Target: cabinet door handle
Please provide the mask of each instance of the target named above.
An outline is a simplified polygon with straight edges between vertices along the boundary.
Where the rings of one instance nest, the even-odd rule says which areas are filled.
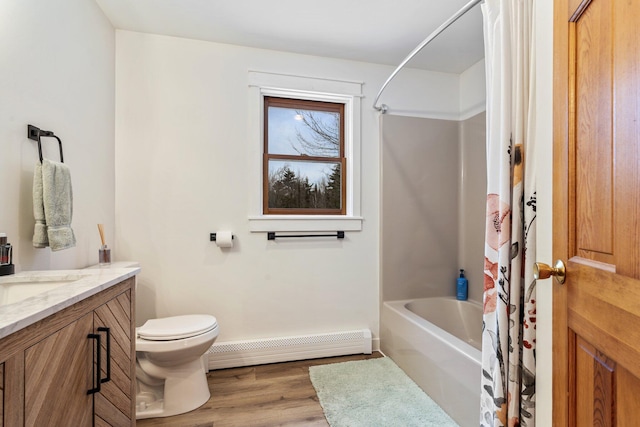
[[[101,382],[100,378],[101,370],[101,338],[99,334],[88,334],[87,338],[96,340],[97,368],[95,372],[96,387],[88,390],[86,394],[92,394],[100,392],[101,388],[100,386]]]
[[[100,378],[100,383],[105,383],[111,381],[111,342],[110,327],[99,327],[96,329],[100,332],[106,332],[106,377],[101,379]]]

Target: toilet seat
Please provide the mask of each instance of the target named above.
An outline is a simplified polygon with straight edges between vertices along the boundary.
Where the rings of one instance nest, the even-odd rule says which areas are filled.
[[[189,338],[204,334],[217,328],[217,321],[215,317],[210,315],[182,315],[156,319],[149,319],[140,327],[136,329],[136,334],[139,339],[151,341],[165,341],[180,340]]]

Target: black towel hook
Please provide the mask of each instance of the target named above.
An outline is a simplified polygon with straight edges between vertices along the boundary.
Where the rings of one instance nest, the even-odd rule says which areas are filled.
[[[38,142],[39,159],[42,164],[43,161],[43,157],[41,143],[41,137],[52,137],[57,139],[59,145],[60,157],[60,162],[63,163],[63,156],[62,143],[59,137],[55,135],[52,131],[48,131],[42,130],[37,127],[32,125],[28,125],[28,138]]]

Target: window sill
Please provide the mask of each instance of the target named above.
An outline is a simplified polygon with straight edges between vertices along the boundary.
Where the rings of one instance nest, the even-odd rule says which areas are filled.
[[[305,215],[265,215],[261,216],[249,216],[249,228],[251,232],[284,232],[288,231],[295,232],[348,231],[361,231],[363,218],[352,216],[342,216],[320,215],[315,216]]]

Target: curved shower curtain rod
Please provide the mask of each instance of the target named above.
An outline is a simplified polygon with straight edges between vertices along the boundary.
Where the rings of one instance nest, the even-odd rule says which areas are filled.
[[[384,83],[378,93],[373,104],[373,108],[385,115],[388,110],[388,106],[384,104],[377,106],[378,101],[382,93],[386,87],[401,69],[419,52],[428,44],[453,23],[475,6],[484,0],[472,0],[464,6],[457,12],[433,32],[424,40],[405,58]]]

